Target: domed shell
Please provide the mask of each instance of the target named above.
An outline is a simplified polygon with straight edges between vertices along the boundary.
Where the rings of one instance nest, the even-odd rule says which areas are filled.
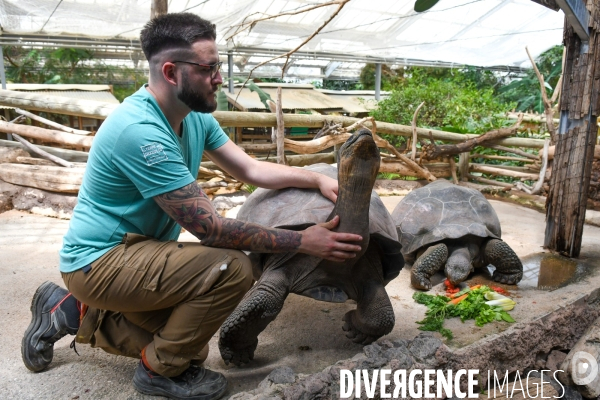
[[[280,190],[272,190],[259,188],[250,195],[238,212],[237,219],[270,227],[298,230],[302,230],[314,224],[325,222],[335,206],[316,189],[308,189],[288,188]],[[377,241],[382,248],[384,253],[383,259],[384,269],[389,272],[398,271],[402,268],[403,262],[395,224],[390,214],[377,194],[372,190],[370,202],[369,217],[369,227],[371,235],[371,239]],[[304,168],[337,179],[337,168],[326,164],[315,164]]]
[[[398,229],[398,235],[405,255],[411,255],[424,246],[446,239],[455,239],[470,235],[471,236],[501,238],[501,229],[498,217],[491,205],[479,191],[461,186],[455,185],[446,180],[439,179],[421,188],[411,191],[398,205],[392,213],[393,219]]]

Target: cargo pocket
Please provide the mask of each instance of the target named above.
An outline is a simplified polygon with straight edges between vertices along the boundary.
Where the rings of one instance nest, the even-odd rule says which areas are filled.
[[[198,295],[203,295],[209,291],[214,285],[224,271],[226,270],[233,259],[233,256],[227,255],[222,259],[213,265],[198,292]]]

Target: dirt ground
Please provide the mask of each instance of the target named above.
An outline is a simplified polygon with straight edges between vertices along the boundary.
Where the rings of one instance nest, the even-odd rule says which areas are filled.
[[[15,210],[0,214],[0,278],[2,285],[0,297],[0,399],[137,399],[148,398],[137,393],[130,383],[138,360],[110,355],[84,345],[77,346],[78,356],[69,346],[71,338],[64,338],[55,345],[54,360],[49,369],[42,373],[31,373],[22,364],[20,350],[21,337],[30,320],[30,306],[31,296],[42,282],[50,280],[63,286],[58,269],[58,252],[69,221],[29,214]],[[298,373],[316,372],[338,360],[349,358],[361,351],[361,347],[348,341],[341,330],[341,316],[355,305],[322,303],[298,296],[289,296],[281,314],[260,336],[255,362],[244,368],[226,367],[218,355],[217,338],[213,337],[207,366],[225,373],[230,383],[228,395],[253,388],[273,369],[282,365],[290,366]],[[503,227],[503,237],[513,248],[520,257],[541,251],[545,227],[544,214],[506,202],[492,201]],[[405,298],[409,297],[406,274],[404,269],[401,276],[387,287],[397,315],[396,327],[390,336],[412,338],[419,332],[413,322],[423,310],[413,309]],[[600,227],[585,225],[582,254],[596,247],[600,240]],[[391,210],[401,198],[397,196],[383,197],[385,205]]]

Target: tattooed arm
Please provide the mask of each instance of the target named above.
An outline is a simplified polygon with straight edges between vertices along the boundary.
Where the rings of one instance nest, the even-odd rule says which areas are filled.
[[[197,184],[194,182],[179,189],[154,197],[155,201],[170,217],[195,236],[206,246],[263,252],[274,252],[297,251],[336,261],[354,257],[356,252],[360,250],[360,246],[346,242],[361,241],[360,236],[346,233],[337,233],[329,231],[339,223],[338,216],[328,223],[316,225],[299,232],[281,229],[269,228],[255,224],[221,217],[214,208],[211,202]]]

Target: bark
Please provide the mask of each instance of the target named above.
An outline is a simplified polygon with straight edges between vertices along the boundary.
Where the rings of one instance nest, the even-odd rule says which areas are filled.
[[[559,134],[556,145],[549,190],[546,205],[546,226],[544,247],[570,257],[576,257],[580,254],[593,158],[598,128],[596,124],[600,106],[600,13],[597,2],[587,2],[587,8],[590,13],[589,24],[590,39],[587,45],[583,45],[569,24],[565,23],[564,39],[566,50],[566,57],[560,109],[567,126],[566,132]]]
[[[500,139],[516,134],[518,128],[522,121],[522,113],[515,124],[509,128],[502,128],[488,132],[475,138],[472,138],[456,144],[442,145],[436,145],[433,141],[423,149],[423,158],[431,160],[437,159],[443,156],[450,156],[471,151],[475,146],[484,145],[490,142],[495,142]]]

